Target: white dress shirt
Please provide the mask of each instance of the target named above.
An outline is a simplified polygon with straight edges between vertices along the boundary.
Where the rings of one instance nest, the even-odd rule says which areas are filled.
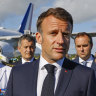
[[[39,68],[38,73],[37,86],[37,96],[41,96],[41,93],[44,80],[47,74],[48,74],[46,69],[45,69],[44,65],[49,64],[51,63],[49,63],[41,56],[40,57]],[[61,69],[62,69],[62,65],[64,60],[64,58],[54,63],[52,63],[52,64],[56,66],[55,70],[54,74],[55,72],[55,85],[54,92],[55,92],[58,81]]]
[[[10,73],[12,68],[8,66],[6,66],[1,63],[0,64],[0,89],[4,89],[8,86],[7,85],[9,79]]]
[[[22,64],[26,63],[27,62],[33,62],[34,58],[34,57],[29,61],[25,61],[22,57]]]
[[[91,55],[89,59],[87,61],[86,59],[87,65],[85,66],[90,67],[92,66],[92,63],[94,59],[92,55]],[[84,60],[79,57],[79,63],[83,65]]]

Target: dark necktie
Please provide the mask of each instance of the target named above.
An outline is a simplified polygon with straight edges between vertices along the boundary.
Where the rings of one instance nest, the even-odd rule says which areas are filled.
[[[87,62],[85,61],[83,61],[83,65],[86,66],[87,66]]]
[[[51,64],[47,64],[46,66],[45,64],[45,67],[48,73],[46,77],[45,76],[45,80],[44,80],[42,89],[41,96],[54,96],[54,92],[55,80],[54,70],[55,66]]]

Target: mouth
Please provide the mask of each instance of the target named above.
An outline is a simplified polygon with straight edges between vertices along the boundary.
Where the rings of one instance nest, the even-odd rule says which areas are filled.
[[[82,53],[81,53],[82,56],[86,54]]]
[[[65,51],[67,49],[61,48],[54,48],[55,51],[59,53],[61,53]]]
[[[28,53],[25,55],[33,55],[29,53]]]

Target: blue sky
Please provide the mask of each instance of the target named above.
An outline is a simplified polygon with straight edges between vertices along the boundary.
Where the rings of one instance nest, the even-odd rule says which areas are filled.
[[[12,29],[17,30],[19,27],[25,13],[29,3],[32,2],[34,5],[33,15],[32,24],[32,31],[35,32],[36,32],[36,21],[41,12],[49,8],[50,7],[60,7],[64,8],[72,14],[74,22],[74,27],[73,32],[83,32],[81,31],[88,32],[96,32],[96,9],[95,11],[96,7],[96,0],[2,0],[0,4],[0,26],[3,27],[10,29]],[[73,40],[71,40],[72,44],[71,42],[69,53],[75,53],[75,48],[72,46],[74,46],[73,42],[74,44]],[[94,39],[94,44],[92,52],[94,55],[94,53],[96,50],[95,44],[96,38],[92,38]],[[72,49],[73,51],[70,50]]]

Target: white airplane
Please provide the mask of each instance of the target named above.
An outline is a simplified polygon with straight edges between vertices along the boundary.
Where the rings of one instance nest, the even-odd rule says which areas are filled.
[[[8,59],[12,58],[14,55],[13,56],[14,52],[14,47],[17,47],[17,41],[20,36],[24,34],[30,34],[31,32],[31,27],[32,17],[33,11],[33,7],[32,3],[30,3],[27,10],[23,19],[20,27],[19,30],[16,31],[10,30],[0,27],[0,47],[2,50],[2,54],[7,57],[8,57]]]

